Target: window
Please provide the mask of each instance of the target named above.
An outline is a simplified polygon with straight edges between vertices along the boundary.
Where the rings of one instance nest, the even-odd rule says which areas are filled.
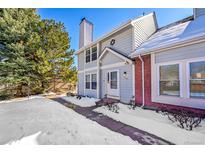
[[[88,50],[90,49],[86,50],[86,63],[90,62],[90,50]]]
[[[92,61],[96,60],[97,58],[97,47],[93,47],[92,50]]]
[[[189,64],[190,70],[190,82],[189,80],[190,88],[190,97],[205,98],[205,61],[202,61],[198,62],[192,62]]]
[[[117,89],[117,71],[113,71],[115,72],[111,72],[110,75],[110,88],[113,89]]]
[[[86,80],[85,87],[87,89],[95,89],[93,90],[97,89],[97,75],[95,74],[87,74],[85,77],[85,82]]]
[[[171,65],[166,65],[160,66],[159,70],[160,76],[159,86],[160,90],[160,95],[176,96],[180,96],[180,88],[179,71],[179,64],[173,64]]]
[[[90,89],[90,74],[88,75],[86,75],[86,89]]]
[[[91,77],[91,88],[93,89],[97,89],[97,75],[96,74],[92,74]]]

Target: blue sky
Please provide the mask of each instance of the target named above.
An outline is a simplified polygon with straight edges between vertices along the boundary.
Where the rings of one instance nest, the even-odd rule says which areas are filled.
[[[76,50],[78,49],[79,35],[79,24],[82,18],[85,17],[89,20],[94,24],[94,40],[100,37],[106,33],[111,31],[114,28],[127,21],[127,20],[135,18],[143,14],[143,12],[147,14],[148,13],[155,11],[156,14],[159,27],[161,27],[173,22],[181,19],[188,16],[192,15],[193,12],[192,9],[153,9],[155,8],[145,9],[142,8],[138,9],[104,9],[80,9],[76,8],[72,9],[71,8],[65,9],[51,9],[47,8],[49,9],[38,9],[38,14],[44,19],[54,19],[54,20],[63,22],[71,38],[71,48]],[[77,64],[76,59],[75,57],[75,65]]]

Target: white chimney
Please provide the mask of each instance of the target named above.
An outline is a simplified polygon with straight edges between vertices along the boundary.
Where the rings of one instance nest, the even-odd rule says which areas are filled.
[[[79,48],[83,48],[81,47],[85,46],[93,41],[93,24],[85,18],[84,17],[81,21],[80,25],[80,29],[79,44]]]

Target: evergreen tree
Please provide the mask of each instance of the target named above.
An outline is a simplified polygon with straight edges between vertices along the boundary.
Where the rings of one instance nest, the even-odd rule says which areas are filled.
[[[36,43],[35,41],[39,39],[38,34],[32,31],[38,23],[40,19],[38,15],[37,16],[34,9],[0,9],[0,42],[1,46],[0,51],[0,56],[3,60],[0,64],[0,83],[6,84],[8,88],[12,90],[11,93],[14,95],[25,95],[22,90],[23,86],[30,84],[35,86],[34,82],[36,82],[35,74],[33,74],[33,61],[30,60],[32,56],[30,53],[35,52],[30,46]]]
[[[7,92],[9,92],[13,95],[21,96],[25,96],[28,92],[23,89],[29,86],[32,94],[41,93],[48,87],[50,80],[54,78],[56,74],[62,79],[70,81],[76,81],[76,70],[73,66],[73,50],[69,50],[70,46],[70,39],[62,23],[57,23],[53,20],[41,20],[37,14],[35,9],[0,9],[0,77],[0,85],[5,85],[8,87]]]
[[[41,47],[46,54],[46,58],[51,66],[51,70],[45,74],[43,75],[45,80],[46,75],[47,77],[48,75],[48,80],[51,79],[55,81],[56,78],[71,82],[71,81],[76,82],[77,77],[76,76],[77,71],[76,71],[75,67],[73,67],[74,58],[73,56],[74,50],[70,50],[70,39],[68,33],[67,33],[63,24],[63,23],[58,22],[57,24],[54,20],[42,20],[40,23],[39,33],[41,36]]]

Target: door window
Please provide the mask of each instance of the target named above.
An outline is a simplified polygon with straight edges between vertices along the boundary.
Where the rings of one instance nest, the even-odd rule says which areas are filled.
[[[115,72],[110,72],[110,88],[113,89],[117,89],[118,88],[117,85],[118,87],[117,82],[117,71],[113,71]]]

